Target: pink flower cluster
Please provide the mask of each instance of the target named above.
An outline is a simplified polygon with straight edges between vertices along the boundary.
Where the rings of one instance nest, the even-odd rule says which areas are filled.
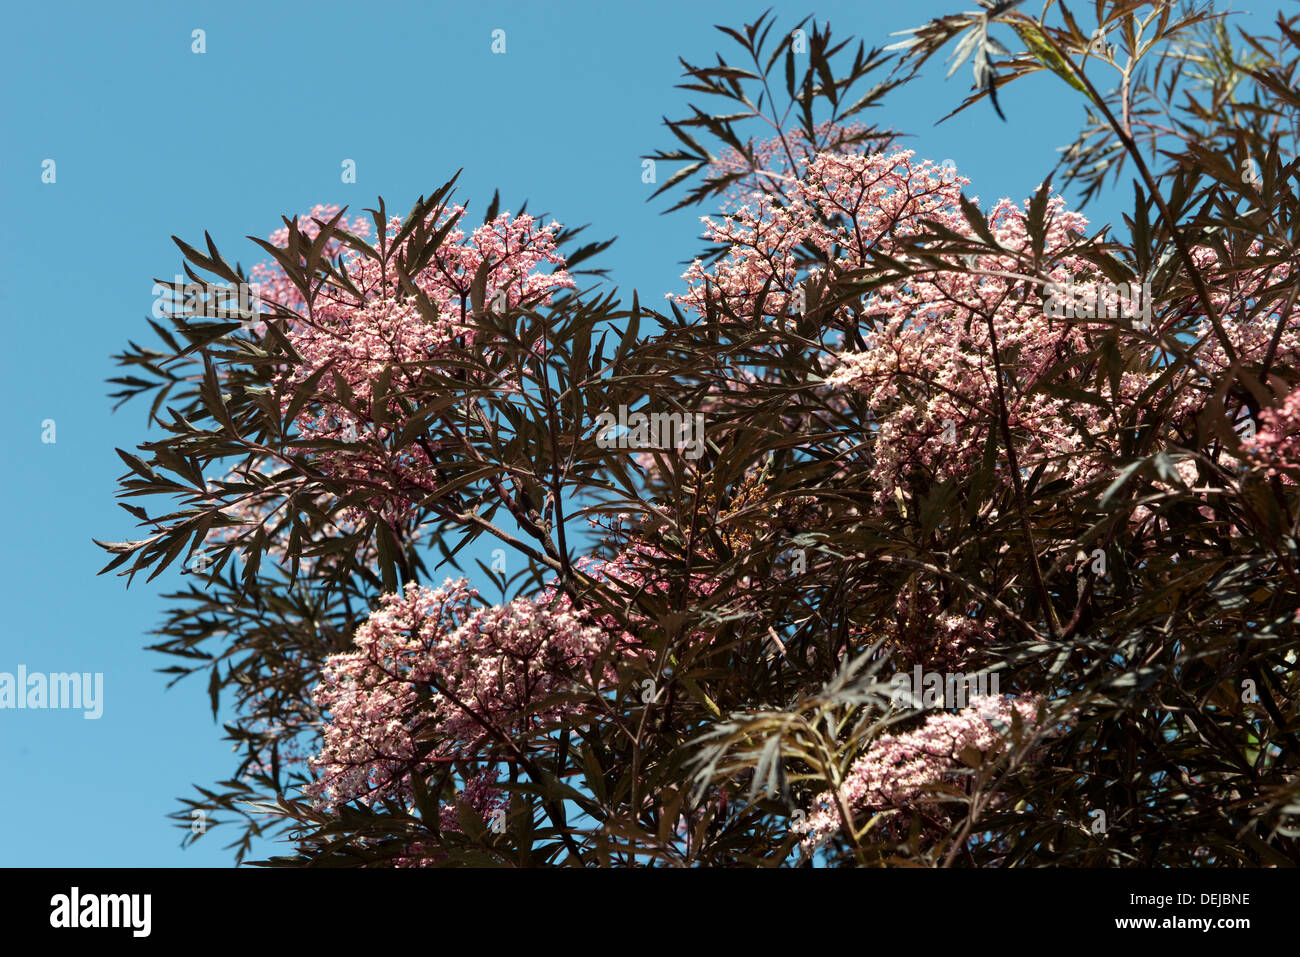
[[[308,304],[276,264],[259,266],[253,273],[273,298],[298,313],[288,324],[288,339],[303,361],[285,372],[277,383],[282,409],[288,411],[295,388],[328,365],[314,389],[315,397],[300,408],[294,421],[302,438],[335,440],[349,447],[318,453],[319,467],[335,478],[381,485],[390,491],[384,516],[395,521],[419,498],[438,487],[430,456],[438,452],[437,442],[419,442],[393,448],[407,416],[397,396],[410,395],[416,399],[429,391],[428,372],[458,350],[489,349],[492,343],[480,342],[470,322],[472,284],[481,264],[488,263],[485,302],[499,310],[547,304],[556,290],[576,288],[554,244],[560,225],[541,226],[529,215],[513,217],[507,212],[468,233],[453,227],[427,265],[411,278],[437,314],[430,322],[398,280],[393,267],[350,249],[342,256],[342,267],[359,296],[331,284]],[[341,378],[355,398],[356,413],[332,398]],[[386,369],[391,373],[387,396],[375,396],[375,385]],[[429,226],[434,229],[464,210],[454,206]],[[323,221],[337,213],[336,207],[316,207],[312,214]],[[395,216],[387,226],[387,240],[394,240],[402,222]],[[366,235],[363,222],[353,221],[349,231]],[[288,241],[284,228],[271,238],[282,246]],[[337,256],[343,248],[333,239],[326,250]],[[400,248],[389,250],[394,259],[410,247],[407,239]],[[318,235],[319,227],[310,222],[302,227],[311,236]],[[499,388],[518,388],[513,381],[502,381]],[[548,273],[539,271],[543,265],[555,267]]]
[[[897,488],[907,495],[914,473],[934,482],[977,468],[989,431],[997,421],[997,383],[994,344],[998,346],[1008,419],[1024,467],[1046,460],[1053,476],[1074,480],[1091,477],[1110,465],[1088,451],[1088,435],[1103,431],[1099,408],[1056,397],[1034,388],[1064,356],[1089,352],[1093,336],[1109,330],[1109,320],[1063,322],[1048,316],[1042,293],[1025,291],[1022,259],[1030,258],[1026,208],[1003,199],[987,216],[988,229],[1009,254],[979,256],[968,264],[926,271],[878,288],[864,304],[874,319],[862,332],[867,348],[841,354],[827,386],[861,392],[875,411],[875,421],[861,425],[873,438],[878,503],[890,502]],[[808,302],[799,298],[807,245],[833,253],[836,266],[845,271],[869,268],[873,252],[899,256],[899,242],[919,234],[922,220],[932,220],[959,234],[971,234],[959,204],[963,180],[927,162],[915,162],[911,150],[884,155],[821,154],[809,164],[786,207],[761,199],[719,222],[704,219],[708,238],[731,247],[726,257],[707,270],[699,260],[685,273],[689,291],[678,300],[703,314],[707,291],[743,315],[751,314],[766,286],[763,312],[770,322],[784,323]],[[1080,215],[1067,211],[1060,196],[1049,199],[1046,257],[1055,263],[1047,277],[1087,297],[1102,279],[1086,261],[1065,252],[1088,225]],[[1121,397],[1133,401],[1150,381],[1148,374],[1127,373],[1121,383]],[[855,322],[848,307],[839,308],[836,323]]]
[[[1208,282],[1210,296],[1220,323],[1239,358],[1248,363],[1262,362],[1277,335],[1275,367],[1293,367],[1300,356],[1300,315],[1289,309],[1284,296],[1265,306],[1265,299],[1274,288],[1287,282],[1293,267],[1291,263],[1284,261],[1253,269],[1225,268],[1216,249],[1202,246],[1192,250],[1192,258]],[[1221,373],[1229,369],[1230,363],[1208,317],[1201,316],[1195,333],[1205,344],[1195,357],[1204,368]],[[1264,246],[1257,239],[1248,247],[1247,256],[1265,258]],[[1284,312],[1289,312],[1280,330],[1276,327]]]
[[[549,607],[543,602],[521,597],[504,606],[471,607],[478,594],[463,580],[448,580],[436,590],[409,584],[403,595],[387,595],[354,636],[355,651],[327,658],[313,701],[326,717],[321,752],[309,762],[318,777],[306,791],[319,806],[330,808],[353,801],[373,802],[385,797],[411,799],[410,775],[428,775],[435,758],[473,759],[497,750],[498,735],[516,734],[530,726],[568,712],[571,706],[563,704],[536,707],[541,700],[589,677],[590,668],[606,644],[602,630],[584,622],[581,613]]]
[[[1012,714],[1018,714],[1029,727],[1038,717],[1039,701],[1034,697],[1013,698],[977,695],[968,709],[932,714],[918,729],[898,735],[886,734],[876,738],[853,763],[840,790],[841,799],[854,815],[926,810],[941,814],[935,799],[924,792],[946,780],[953,783],[962,752],[972,748],[982,753],[992,750],[1012,727]],[[804,835],[800,845],[810,851],[840,830],[842,823],[835,795],[828,790],[814,800],[812,812],[797,829]],[[885,821],[885,827],[893,833],[906,832],[906,823]]]
[[[1262,411],[1259,417],[1263,427],[1248,446],[1251,457],[1263,467],[1269,476],[1283,475],[1287,472],[1294,473],[1300,469],[1300,388],[1289,394],[1280,406]]]
[[[962,614],[942,613],[937,599],[926,589],[902,590],[896,601],[897,615],[889,624],[889,643],[905,662],[922,663],[929,667],[956,669],[969,662],[970,658],[989,646],[996,637],[991,622],[977,614],[977,603],[971,601],[962,610]]]
[[[729,211],[747,203],[758,201],[761,197],[784,195],[789,187],[796,183],[803,164],[810,161],[819,153],[861,153],[884,137],[876,136],[861,138],[851,143],[850,138],[861,137],[867,128],[859,122],[839,123],[827,120],[817,125],[811,140],[801,127],[785,130],[780,134],[748,144],[753,159],[753,163],[732,146],[724,147],[709,166],[708,173],[711,178],[721,175],[740,176],[728,186],[723,195],[722,209]]]
[[[253,265],[249,276],[257,286],[260,298],[267,304],[275,304],[294,312],[306,311],[306,303],[298,287],[292,282],[279,264],[273,260]],[[298,229],[313,241],[319,234],[320,228],[316,221],[329,223],[342,211],[339,206],[318,204],[305,216],[298,217]],[[363,239],[369,238],[373,226],[367,217],[355,216],[350,220],[345,216],[335,225]],[[333,238],[327,242],[323,251],[325,256],[333,262],[342,255],[346,261],[355,258],[341,239]],[[270,244],[286,250],[289,244],[289,229],[286,225],[268,235]],[[306,266],[305,256],[299,255],[299,266]]]

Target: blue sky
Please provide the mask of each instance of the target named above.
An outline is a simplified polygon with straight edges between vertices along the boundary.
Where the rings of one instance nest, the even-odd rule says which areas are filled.
[[[114,451],[145,439],[143,404],[112,411],[105,379],[117,373],[110,357],[133,338],[147,343],[153,276],[171,276],[181,264],[171,234],[193,242],[209,231],[225,254],[248,266],[260,258],[245,234],[266,235],[287,215],[324,203],[370,206],[379,193],[399,213],[463,167],[459,195],[476,223],[497,187],[505,210],[520,204],[618,241],[603,261],[615,283],[649,302],[679,288],[680,262],[695,255],[698,211],[661,215],[666,202],[647,203],[639,156],[671,144],[659,118],[684,111],[677,58],[708,61],[725,40],[711,25],[739,25],[763,12],[763,2],[590,2],[241,3],[15,4],[0,38],[0,305],[7,343],[0,357],[0,429],[8,465],[0,473],[0,498],[10,510],[0,570],[9,617],[0,631],[0,670],[103,672],[104,714],[94,722],[73,711],[0,711],[0,865],[226,866],[232,863],[220,830],[186,851],[168,814],[192,787],[228,776],[234,764],[198,678],[166,691],[162,657],[142,650],[177,577],[171,571],[148,585],[95,575],[105,560],[90,538],[129,538],[132,522],[112,497],[122,465]],[[867,120],[904,129],[922,157],[954,160],[983,201],[1030,195],[1082,117],[1076,100],[1061,108],[1061,82],[1042,76],[1009,88],[1002,98],[1008,124],[980,106],[936,128],[969,87],[969,66],[945,83],[937,60],[923,82],[900,92]],[[775,4],[786,27],[812,12],[835,28],[883,46],[889,33],[971,5],[955,0]],[[344,159],[356,162],[356,185],[339,180]],[[206,31],[206,54],[191,53],[194,29]],[[496,28],[506,31],[506,54],[490,51]],[[40,179],[45,158],[56,162],[56,183]],[[41,442],[45,419],[55,420],[56,442]],[[1104,203],[1089,212],[1097,223],[1118,208]]]

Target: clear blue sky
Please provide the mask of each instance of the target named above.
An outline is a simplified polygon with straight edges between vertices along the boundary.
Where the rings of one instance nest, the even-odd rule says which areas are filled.
[[[124,470],[113,447],[131,448],[144,437],[144,405],[129,404],[114,415],[104,380],[117,372],[109,357],[131,338],[147,343],[152,276],[170,276],[180,264],[170,234],[197,242],[208,229],[227,256],[249,265],[261,258],[243,236],[272,232],[279,218],[324,203],[371,205],[378,193],[399,213],[463,166],[460,195],[478,218],[498,186],[506,210],[527,198],[532,210],[619,240],[604,260],[617,284],[653,301],[678,288],[679,262],[695,255],[696,212],[663,216],[641,180],[640,155],[670,144],[659,118],[684,109],[677,55],[698,63],[725,41],[712,24],[740,25],[766,9],[756,2],[578,2],[376,3],[304,2],[96,3],[11,4],[0,39],[0,303],[6,346],[0,354],[0,431],[7,467],[0,471],[0,496],[8,510],[0,572],[8,618],[0,628],[0,670],[103,672],[104,717],[94,722],[68,711],[0,711],[0,865],[228,866],[220,830],[186,851],[168,815],[191,787],[229,776],[234,758],[212,718],[200,678],[166,691],[162,657],[142,650],[177,577],[170,571],[151,584],[95,575],[105,560],[90,538],[129,538],[133,522],[114,502],[115,478]],[[939,61],[925,79],[867,118],[906,130],[922,156],[953,159],[983,200],[1030,195],[1081,118],[1078,102],[1059,108],[1060,83],[1048,77],[1014,85],[1003,96],[1006,125],[982,107],[935,128],[969,87],[969,66],[945,83]],[[879,45],[893,32],[971,5],[958,0],[774,4],[787,28],[808,13]],[[340,183],[342,160],[356,160],[357,184]],[[490,52],[494,29],[506,30],[506,55]],[[206,54],[190,52],[194,29],[206,30]],[[57,182],[41,183],[42,160],[56,161]],[[56,420],[56,444],[40,441],[44,419]]]

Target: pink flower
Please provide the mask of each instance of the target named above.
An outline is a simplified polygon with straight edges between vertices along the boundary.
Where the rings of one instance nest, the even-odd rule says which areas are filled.
[[[410,584],[402,595],[387,595],[355,635],[356,651],[328,657],[312,700],[326,717],[321,750],[309,763],[319,777],[305,790],[318,805],[330,808],[356,800],[372,803],[386,797],[411,800],[411,775],[428,775],[436,758],[492,759],[503,753],[497,736],[515,735],[573,709],[568,703],[533,709],[538,702],[578,681],[590,680],[589,669],[605,645],[603,630],[585,623],[581,614],[522,597],[504,606],[472,608],[477,593],[464,580],[448,581],[434,590]]]
[[[873,455],[877,504],[892,503],[898,490],[910,496],[913,475],[934,483],[978,468],[991,429],[997,425],[998,387],[993,344],[999,348],[1007,415],[1023,467],[1048,463],[1048,476],[1078,482],[1110,470],[1108,450],[1094,448],[1096,434],[1104,431],[1103,410],[1036,388],[1064,356],[1089,352],[1114,323],[1107,320],[1064,322],[1049,316],[1041,293],[1023,294],[1021,253],[1028,255],[1026,209],[1004,199],[987,216],[988,229],[1009,255],[983,256],[965,268],[930,269],[877,289],[864,300],[866,317],[860,318],[846,305],[835,310],[832,326],[858,326],[867,347],[841,353],[825,385],[862,394],[875,418],[859,424]],[[837,267],[847,271],[872,267],[874,253],[894,254],[931,219],[959,234],[971,234],[960,205],[963,181],[906,150],[883,155],[821,153],[809,164],[783,207],[761,195],[720,222],[705,218],[707,238],[730,247],[727,255],[708,270],[698,260],[685,274],[689,290],[677,300],[703,314],[707,291],[742,315],[752,315],[763,295],[762,314],[773,324],[785,324],[809,306],[804,276],[820,272],[807,264],[807,248],[833,250]],[[1048,203],[1047,255],[1053,280],[1095,297],[1101,278],[1085,260],[1066,252],[1088,224],[1055,196]],[[1121,402],[1135,401],[1152,378],[1146,373],[1126,373],[1120,381]]]
[[[453,227],[426,266],[411,278],[436,315],[429,318],[398,281],[392,261],[386,266],[332,240],[325,251],[337,258],[355,293],[330,284],[308,304],[277,264],[253,269],[266,297],[296,312],[288,322],[288,341],[303,360],[282,373],[276,384],[282,411],[288,411],[297,388],[323,369],[310,398],[295,414],[295,424],[302,439],[339,441],[341,447],[316,453],[318,467],[334,478],[378,484],[380,509],[387,520],[395,523],[439,484],[433,461],[442,445],[415,437],[397,445],[408,415],[400,397],[409,395],[417,399],[437,390],[435,378],[452,367],[438,363],[470,350],[490,350],[494,343],[481,341],[471,321],[471,287],[481,265],[487,263],[485,304],[499,311],[545,305],[558,290],[576,288],[554,244],[560,225],[539,226],[531,216],[503,214],[468,233]],[[493,386],[506,391],[519,388],[515,374],[507,370]],[[355,398],[353,404],[337,400],[340,379]],[[334,207],[316,207],[312,214],[324,221],[338,212]],[[395,239],[402,221],[394,217],[387,226],[387,240]],[[463,210],[454,206],[430,227],[440,226]],[[387,371],[388,381],[384,396],[376,394],[376,385]],[[289,233],[282,229],[271,239],[286,245]],[[357,219],[348,229],[365,235],[364,223]],[[301,224],[310,237],[320,231],[314,223]],[[405,245],[388,251],[394,261],[405,251]]]
[[[1035,722],[1040,702],[1033,696],[1017,699],[978,695],[967,710],[931,714],[918,729],[907,733],[881,735],[854,761],[841,787],[839,797],[857,817],[857,826],[874,813],[925,810],[940,814],[935,798],[926,793],[929,788],[951,777],[963,751],[972,748],[982,753],[992,750],[1011,728],[1012,714],[1019,714],[1028,726]],[[836,796],[827,790],[814,800],[812,812],[798,829],[805,834],[800,845],[809,851],[839,831],[842,824]],[[886,830],[906,833],[906,823],[886,822]]]
[[[1244,443],[1252,459],[1261,465],[1269,476],[1277,476],[1300,469],[1300,388],[1289,394],[1279,407],[1264,410],[1258,415],[1263,428],[1257,433],[1253,441]]]

